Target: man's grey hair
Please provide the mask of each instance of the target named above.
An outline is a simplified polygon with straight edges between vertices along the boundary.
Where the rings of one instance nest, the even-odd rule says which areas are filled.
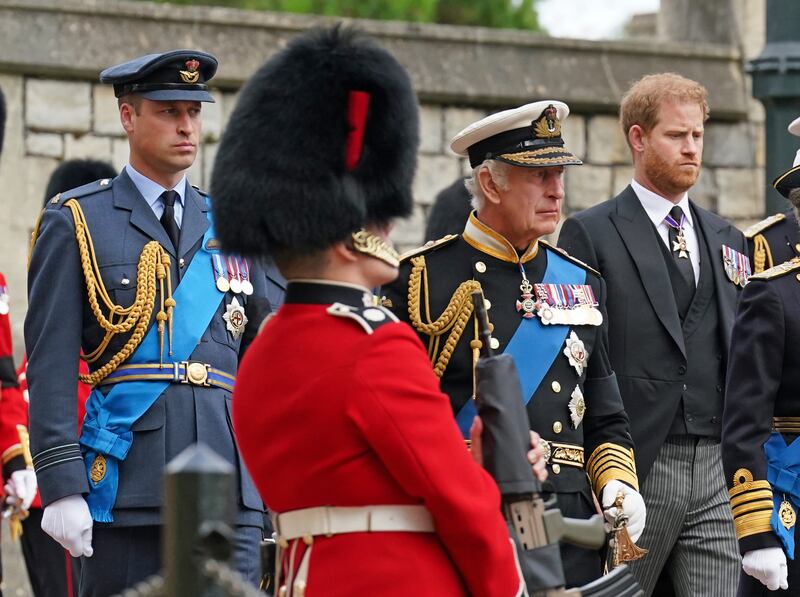
[[[471,204],[474,210],[480,211],[485,203],[485,196],[478,182],[478,178],[479,174],[482,169],[488,169],[490,175],[496,186],[502,190],[508,190],[508,176],[512,165],[497,160],[487,159],[473,169],[471,177],[465,180],[465,185],[471,197]]]
[[[788,194],[788,198],[792,205],[796,217],[800,222],[800,188],[792,188]]]

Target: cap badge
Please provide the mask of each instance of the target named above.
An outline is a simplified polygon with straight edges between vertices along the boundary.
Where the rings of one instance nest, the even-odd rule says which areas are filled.
[[[532,122],[534,137],[542,139],[561,137],[561,125],[558,116],[557,109],[551,104],[543,111],[539,118]]]
[[[199,78],[199,70],[200,62],[196,59],[190,59],[185,62],[185,66],[187,70],[180,70],[180,76],[183,82],[190,84],[196,84]]]

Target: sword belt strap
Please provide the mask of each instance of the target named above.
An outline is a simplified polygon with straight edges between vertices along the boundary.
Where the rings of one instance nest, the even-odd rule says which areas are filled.
[[[431,513],[422,505],[376,505],[360,507],[315,507],[287,512],[275,515],[275,529],[278,535],[278,540],[288,541],[302,537],[324,536],[329,537],[337,534],[361,532],[434,532],[434,525]]]
[[[541,444],[547,464],[553,465],[554,464],[564,465],[579,468],[583,468],[585,463],[584,448],[578,445],[566,443],[562,443],[540,439],[539,442]]]
[[[218,387],[232,392],[235,379],[234,375],[212,367],[208,364],[197,361],[183,361],[171,363],[137,364],[122,365],[103,379],[100,385],[108,385],[132,381],[167,381],[173,383],[180,383],[203,387]]]
[[[800,434],[800,417],[792,416],[786,416],[782,417],[773,417],[773,428],[778,432],[788,434]]]

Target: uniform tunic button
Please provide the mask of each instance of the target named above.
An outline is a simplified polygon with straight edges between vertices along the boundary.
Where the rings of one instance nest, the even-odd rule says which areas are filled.
[[[127,286],[130,282],[131,281],[127,278],[122,278],[120,282],[123,286]]]
[[[552,391],[555,393],[559,393],[561,390],[561,384],[557,381],[553,381],[551,385]]]
[[[687,391],[688,387],[687,384],[683,384],[682,389],[684,392]]]
[[[485,273],[486,269],[486,264],[481,261],[479,261],[475,263],[475,269],[480,273]]]
[[[182,268],[185,266],[185,260],[184,258],[180,258],[179,261],[179,267]]]
[[[491,309],[492,304],[491,303],[488,299],[484,299],[484,303],[486,310],[487,310]]]
[[[680,365],[678,369],[678,373],[681,375],[683,375],[686,373],[687,369],[685,365]]]
[[[496,338],[491,338],[490,343],[490,347],[495,350],[499,348],[500,344],[499,340]]]
[[[554,421],[552,428],[554,433],[559,434],[562,430],[562,423],[558,421],[556,421],[555,423]]]
[[[552,465],[552,470],[554,474],[559,474],[561,469],[560,465],[556,463]]]
[[[796,251],[799,253],[800,253],[800,243],[797,243],[795,246]]]

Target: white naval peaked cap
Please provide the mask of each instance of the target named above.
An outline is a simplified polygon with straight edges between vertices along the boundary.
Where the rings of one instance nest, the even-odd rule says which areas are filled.
[[[793,135],[800,136],[800,116],[791,122],[788,126],[788,132]]]
[[[569,107],[563,102],[555,100],[542,100],[490,115],[466,127],[451,140],[450,146],[453,152],[461,156],[468,157],[473,168],[487,159],[494,159],[518,166],[529,167],[539,167],[582,164],[581,160],[566,149],[561,134],[562,124],[569,115]]]

